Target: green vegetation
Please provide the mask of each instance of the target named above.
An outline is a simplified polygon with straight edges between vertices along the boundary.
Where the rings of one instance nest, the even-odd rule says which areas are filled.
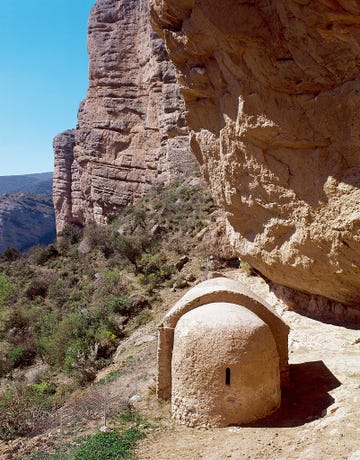
[[[63,445],[60,452],[52,454],[41,452],[36,452],[27,457],[30,460],[59,460],[60,458],[64,460],[127,460],[134,459],[134,450],[138,441],[145,438],[148,432],[156,427],[130,407],[122,414],[121,414],[115,425],[110,431],[104,432],[98,432],[91,436],[79,438],[75,440],[76,447],[72,447],[74,442],[70,445]],[[23,457],[19,457],[15,460],[24,460]]]
[[[0,392],[0,412],[6,414],[0,424],[0,438],[9,439],[29,432],[32,423],[29,414],[50,411],[61,403],[67,392],[80,385],[86,385],[94,379],[97,371],[107,365],[120,342],[135,328],[145,324],[152,319],[151,309],[159,300],[159,290],[173,285],[179,275],[174,265],[182,254],[194,254],[199,250],[196,235],[208,222],[208,216],[215,208],[214,203],[202,187],[189,186],[185,182],[177,181],[168,187],[155,189],[133,206],[126,207],[120,215],[110,217],[108,226],[102,227],[92,223],[82,229],[76,226],[67,226],[54,244],[44,247],[34,247],[25,256],[8,248],[0,258],[0,377],[7,385],[5,390]],[[34,384],[27,385],[23,376],[26,369],[35,364],[42,364],[43,371],[36,378]],[[57,383],[62,374],[69,383],[67,388]]]
[[[115,432],[99,433],[87,440],[74,454],[74,460],[100,460],[115,459],[129,459],[133,458],[133,450],[138,440],[142,439],[145,435],[143,431],[136,427],[132,427],[119,434]]]
[[[4,302],[9,296],[12,290],[12,288],[7,276],[3,273],[0,273],[0,306],[2,306]]]
[[[1,415],[0,430],[0,439],[6,440],[18,436],[22,436],[32,431],[39,417],[44,415],[50,411],[55,405],[55,388],[54,384],[45,381],[38,384],[32,384],[26,385],[20,384],[6,388],[0,396],[0,411]]]
[[[99,433],[85,440],[73,453],[73,460],[94,460],[117,459],[130,459],[134,458],[133,452],[137,442],[145,437],[148,430],[155,427],[130,407],[119,417],[118,425],[113,431],[104,433]]]

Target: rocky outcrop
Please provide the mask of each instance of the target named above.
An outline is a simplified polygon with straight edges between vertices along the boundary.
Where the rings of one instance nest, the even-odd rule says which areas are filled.
[[[69,130],[56,136],[53,142],[53,146],[55,154],[54,163],[53,199],[54,207],[56,210],[56,225],[59,230],[64,227],[65,223],[69,224],[74,223],[72,215],[73,210],[72,203],[73,192],[72,189],[74,188],[73,177],[76,173],[78,169],[74,159],[73,151],[75,144],[75,130]]]
[[[188,133],[184,118],[184,106],[179,94],[175,75],[162,41],[151,29],[148,0],[98,0],[91,11],[89,22],[88,47],[90,64],[88,93],[79,110],[77,130],[59,136],[54,140],[55,158],[54,195],[58,231],[62,229],[65,223],[106,222],[106,217],[117,212],[130,202],[142,195],[154,184],[165,183],[195,168],[195,160],[189,149]]]
[[[360,309],[360,157],[359,152],[360,120],[360,5],[352,0],[323,0],[316,2],[305,0],[258,0],[242,2],[199,0],[152,0],[152,15],[155,28],[163,37],[177,73],[187,109],[187,119],[191,134],[191,144],[218,202],[226,211],[230,235],[239,255],[273,281],[311,294],[324,296]]]

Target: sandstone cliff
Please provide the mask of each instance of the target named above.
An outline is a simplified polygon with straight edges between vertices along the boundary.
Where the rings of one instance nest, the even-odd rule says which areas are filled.
[[[318,294],[360,309],[360,143],[360,4],[353,0],[323,0],[312,2],[308,0],[258,0],[233,2],[229,0],[152,0],[152,15],[155,28],[163,37],[175,67],[188,112],[187,121],[191,132],[192,146],[219,204],[226,209],[230,233],[239,255],[275,282],[313,294]]]
[[[107,216],[115,213],[148,190],[151,185],[165,183],[194,168],[195,162],[189,148],[188,134],[183,113],[185,108],[179,94],[174,72],[162,41],[151,29],[148,0],[98,0],[91,12],[89,22],[88,47],[90,64],[88,93],[79,110],[77,129],[59,135],[54,139],[55,161],[54,186],[54,200],[58,232],[68,222],[83,224],[88,221],[105,222]]]

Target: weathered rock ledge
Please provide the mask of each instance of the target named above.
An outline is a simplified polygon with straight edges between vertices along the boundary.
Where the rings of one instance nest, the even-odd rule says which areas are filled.
[[[352,0],[323,0],[316,2],[305,0],[260,0],[232,2],[228,0],[151,0],[154,27],[162,36],[174,64],[187,110],[187,120],[191,133],[191,144],[218,202],[226,210],[229,232],[239,255],[274,282],[315,295],[323,296],[360,310],[360,123],[360,4]]]
[[[55,161],[54,184],[54,199],[58,232],[68,223],[106,222],[106,217],[117,212],[130,202],[142,195],[154,184],[165,183],[194,169],[196,162],[189,148],[188,132],[184,117],[184,105],[179,93],[174,71],[162,41],[152,30],[150,23],[149,0],[98,0],[91,11],[89,22],[88,42],[89,60],[89,86],[86,98],[80,106],[77,129],[57,136],[54,141]]]

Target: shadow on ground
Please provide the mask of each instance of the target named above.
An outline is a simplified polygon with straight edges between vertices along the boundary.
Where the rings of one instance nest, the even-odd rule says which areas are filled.
[[[298,364],[289,365],[289,386],[282,389],[282,403],[280,409],[272,415],[251,425],[253,427],[289,427],[300,426],[311,421],[321,418],[325,416],[327,408],[335,402],[329,392],[340,386],[341,382],[336,378],[326,366],[323,361],[315,361]]]

